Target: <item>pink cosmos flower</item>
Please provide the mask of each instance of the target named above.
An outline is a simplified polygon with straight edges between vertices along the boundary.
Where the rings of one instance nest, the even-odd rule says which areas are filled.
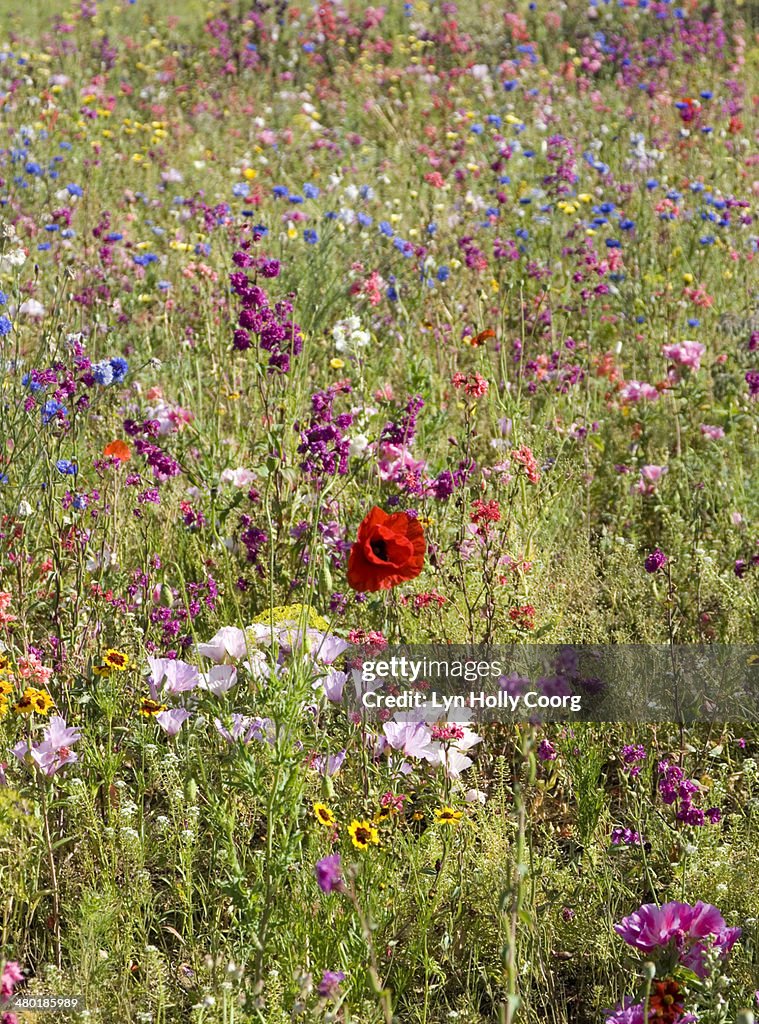
[[[630,945],[646,953],[665,948],[672,943],[679,954],[680,962],[701,977],[705,976],[704,954],[710,946],[718,951],[720,957],[725,957],[742,933],[740,928],[727,928],[724,919],[716,907],[699,901],[693,906],[678,902],[670,902],[658,908],[655,904],[646,904],[614,926],[621,938]]]

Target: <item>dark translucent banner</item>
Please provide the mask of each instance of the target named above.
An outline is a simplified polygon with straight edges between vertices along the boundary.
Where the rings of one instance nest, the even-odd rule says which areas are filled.
[[[759,645],[659,645],[577,646],[529,645],[512,646],[404,645],[375,650],[355,649],[349,652],[354,684],[345,690],[350,709],[376,721],[446,720],[452,722],[502,721],[565,722],[749,722],[759,720]]]

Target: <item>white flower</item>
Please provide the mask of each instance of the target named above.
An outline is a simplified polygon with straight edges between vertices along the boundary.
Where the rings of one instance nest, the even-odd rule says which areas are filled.
[[[250,470],[244,468],[226,469],[220,474],[220,483],[230,483],[234,486],[240,488],[245,487],[252,483],[255,479],[255,474]]]
[[[26,255],[23,249],[18,248],[10,251],[4,254],[0,255],[0,273],[7,273],[16,268],[23,266],[26,260]]]
[[[359,318],[355,316],[351,316],[335,323],[332,334],[337,352],[352,354],[368,346],[371,339],[370,333],[362,328]]]
[[[29,299],[22,303],[19,309],[19,314],[28,316],[34,318],[43,318],[46,314],[46,309],[40,302],[34,299]]]
[[[481,790],[475,789],[471,789],[466,792],[464,799],[468,803],[473,803],[478,802],[484,805],[487,800],[487,794]]]
[[[369,444],[368,436],[360,434],[350,439],[349,448],[349,456],[354,457],[361,455],[367,448]]]

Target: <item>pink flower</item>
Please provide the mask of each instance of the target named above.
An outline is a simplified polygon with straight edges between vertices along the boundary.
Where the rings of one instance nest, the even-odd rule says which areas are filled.
[[[634,403],[643,400],[654,401],[659,399],[659,393],[654,386],[645,382],[641,382],[632,380],[625,383],[621,388],[619,394],[622,401]]]
[[[721,427],[705,424],[701,424],[700,429],[703,436],[711,440],[719,440],[725,437],[725,431]]]
[[[628,944],[647,954],[672,944],[678,953],[681,963],[692,970],[700,977],[705,977],[704,955],[709,947],[716,949],[721,957],[725,957],[742,933],[740,928],[727,928],[724,919],[716,907],[700,901],[693,906],[678,902],[670,902],[658,908],[655,904],[646,904],[614,926],[616,931]]]
[[[156,721],[164,732],[170,737],[176,736],[180,730],[184,722],[190,717],[190,713],[184,708],[176,708],[156,714]]]
[[[644,465],[641,469],[641,477],[646,481],[650,483],[657,483],[668,470],[668,466]]]
[[[0,998],[4,1001],[10,999],[13,993],[15,986],[23,980],[24,976],[17,962],[9,961],[5,963],[0,980]]]
[[[12,749],[12,753],[23,763],[28,755],[41,771],[50,778],[63,767],[78,760],[77,754],[70,749],[82,736],[78,729],[68,727],[66,722],[61,716],[52,716],[43,736],[43,741],[35,746],[23,740]]]
[[[234,661],[244,657],[247,652],[246,636],[243,630],[237,627],[221,627],[213,637],[208,642],[195,645],[197,652],[218,664],[224,662]]]
[[[705,346],[699,342],[693,341],[685,341],[676,344],[666,345],[662,346],[662,354],[668,359],[677,364],[697,372],[700,367],[700,361],[705,351]]]

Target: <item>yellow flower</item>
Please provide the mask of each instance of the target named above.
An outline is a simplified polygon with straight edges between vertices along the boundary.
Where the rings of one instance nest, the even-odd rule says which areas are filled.
[[[330,366],[332,369],[339,370],[344,368],[345,364],[343,360],[339,358],[335,357],[330,360]]]
[[[129,666],[129,659],[127,655],[115,649],[108,649],[105,653],[103,659],[106,666],[117,671],[125,671]]]
[[[47,715],[54,706],[54,702],[48,693],[42,690],[37,690],[32,700],[34,711],[41,715]]]
[[[435,823],[449,825],[455,825],[463,816],[463,812],[447,806],[434,810]]]
[[[315,802],[313,805],[313,813],[319,823],[327,827],[334,825],[336,823],[336,819],[333,813],[328,806],[320,802]]]
[[[110,674],[110,668],[104,664],[99,665],[93,665],[92,670],[93,674],[97,676],[105,676]]]
[[[7,714],[8,710],[8,701],[6,696],[0,693],[0,720]]]
[[[370,844],[379,845],[379,837],[377,829],[367,820],[359,821],[354,819],[348,828],[348,832],[351,838],[353,846],[362,851],[367,850]]]
[[[168,709],[167,706],[159,703],[149,698],[143,698],[140,705],[139,713],[145,717],[152,717]]]
[[[31,687],[27,687],[21,697],[14,706],[15,713],[29,716],[34,713],[46,715],[55,704],[49,694],[45,691]]]
[[[13,683],[8,678],[0,678],[0,698],[4,698],[10,696],[14,691]]]
[[[255,624],[262,624],[269,625],[272,620],[277,626],[285,623],[300,623],[304,609],[304,605],[296,603],[283,606],[278,606],[263,612],[251,621]],[[317,613],[313,607],[308,608],[307,626],[326,633],[329,629],[329,623]]]

